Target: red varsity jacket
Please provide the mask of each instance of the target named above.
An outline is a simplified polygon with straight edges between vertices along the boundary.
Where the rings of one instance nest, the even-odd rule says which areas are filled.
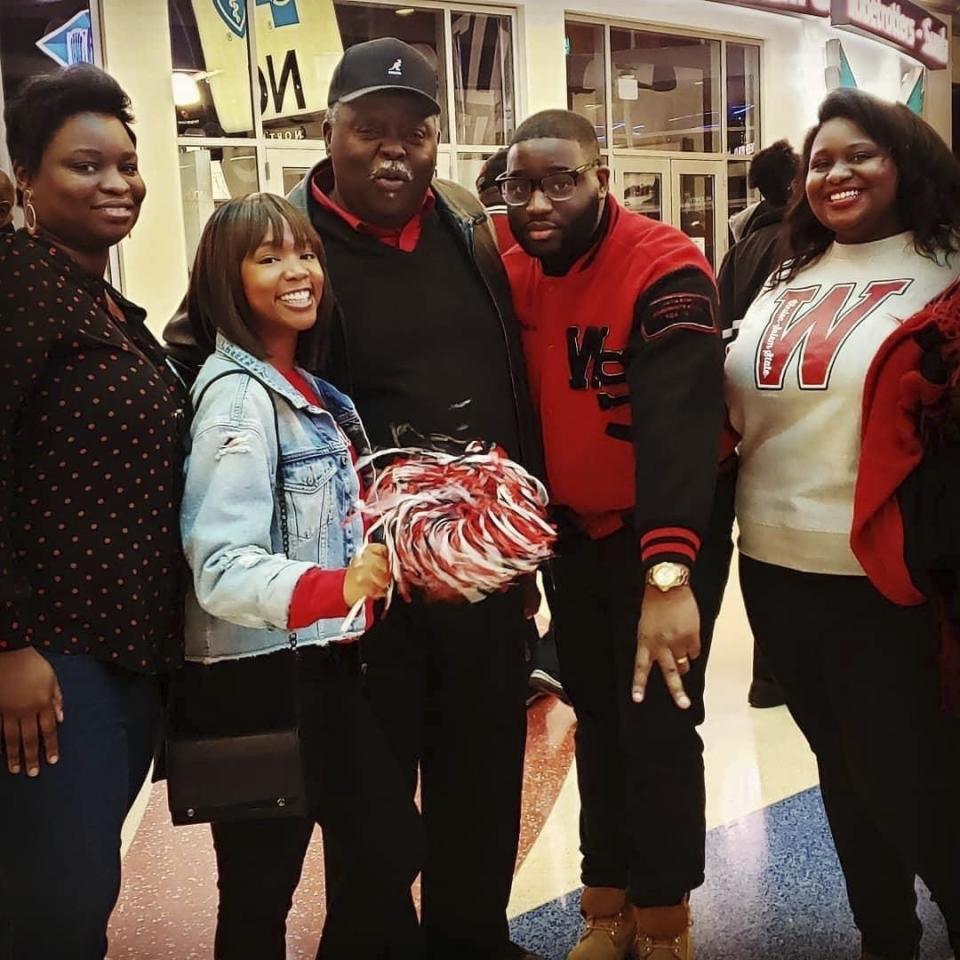
[[[554,503],[571,511],[579,527],[593,538],[613,533],[632,513],[645,566],[665,558],[693,564],[709,514],[714,490],[723,417],[722,384],[723,350],[717,322],[716,293],[709,264],[690,240],[675,228],[624,210],[612,197],[607,197],[606,228],[597,244],[562,276],[546,275],[540,262],[516,247],[503,255],[521,324],[533,399],[541,421],[548,481]]]

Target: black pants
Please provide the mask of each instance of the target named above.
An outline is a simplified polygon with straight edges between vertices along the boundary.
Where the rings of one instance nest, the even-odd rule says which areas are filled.
[[[719,611],[731,557],[732,477],[721,479],[713,520],[691,580],[700,611],[702,653],[683,680],[692,705],[687,711],[676,708],[658,668],[653,669],[643,704],[634,704],[631,697],[637,629],[644,586],[637,536],[627,528],[597,541],[570,534],[562,543],[554,567],[553,615],[563,683],[577,714],[575,745],[581,807],[580,830],[583,884],[627,889],[630,901],[639,906],[674,905],[704,880],[705,806],[703,745],[696,728],[704,720],[703,689],[714,621]]]
[[[216,960],[284,960],[286,921],[315,822],[323,828],[327,913],[317,957],[323,960],[417,960],[421,953],[420,935],[410,889],[422,860],[422,837],[418,814],[381,731],[361,691],[356,648],[304,648],[299,661],[300,732],[307,783],[315,813],[313,818],[226,822],[212,824],[218,871],[219,905],[215,949]],[[293,660],[287,652],[209,666],[186,666],[183,695],[187,728],[202,734],[249,733],[286,725],[292,720]]]
[[[921,875],[947,919],[956,949],[960,944],[960,728],[940,710],[936,655],[937,641],[929,607],[900,607],[885,600],[865,578],[803,573],[741,557],[741,583],[750,624],[763,645],[792,714],[817,756],[824,805],[845,877],[850,903],[866,947],[876,954],[894,959],[912,957],[921,930],[916,914],[915,877]]]
[[[458,959],[495,957],[509,942],[506,915],[517,852],[526,725],[526,647],[536,628],[523,618],[520,590],[514,589],[476,604],[433,604],[395,602],[384,621],[363,638],[362,647],[366,665],[366,688],[372,705],[400,763],[410,797],[415,792],[419,770],[426,853],[422,875],[422,923],[428,958]]]

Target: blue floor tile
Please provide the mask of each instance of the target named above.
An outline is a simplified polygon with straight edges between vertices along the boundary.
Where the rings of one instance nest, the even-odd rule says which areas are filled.
[[[853,925],[841,874],[826,823],[818,789],[813,788],[726,826],[710,831],[707,838],[707,883],[694,894],[696,960],[855,960],[859,955],[859,937]],[[513,939],[542,954],[546,960],[561,960],[575,942],[579,926],[578,895],[575,891],[515,919],[511,926]],[[919,913],[925,928],[920,960],[946,960],[950,956],[943,921],[922,885],[918,885]]]

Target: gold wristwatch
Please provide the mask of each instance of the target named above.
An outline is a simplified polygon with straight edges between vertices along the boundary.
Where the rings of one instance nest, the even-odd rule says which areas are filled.
[[[646,575],[646,583],[657,588],[664,593],[677,587],[689,585],[690,571],[688,567],[682,564],[673,562],[659,562],[650,567]]]

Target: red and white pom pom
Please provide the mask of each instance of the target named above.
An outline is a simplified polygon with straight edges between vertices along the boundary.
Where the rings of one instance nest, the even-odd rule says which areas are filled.
[[[375,453],[367,462],[388,458],[392,461],[378,473],[362,509],[376,520],[367,532],[368,541],[377,532],[388,548],[395,588],[408,601],[415,590],[431,600],[465,599],[473,603],[504,588],[521,575],[534,573],[551,555],[557,533],[547,520],[548,497],[543,484],[497,449],[487,450],[474,443],[460,456],[419,449],[394,449]]]

